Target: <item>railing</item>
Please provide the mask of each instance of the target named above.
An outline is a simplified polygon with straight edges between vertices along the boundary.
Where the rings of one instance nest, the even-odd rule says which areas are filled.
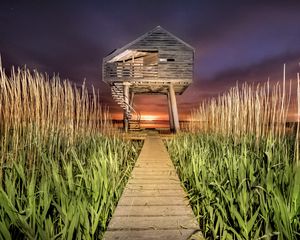
[[[123,88],[118,85],[113,85],[112,88],[111,88],[114,100],[126,111],[126,115],[129,121],[134,121],[135,123],[135,129],[139,129],[140,127],[141,114],[131,105],[129,104],[129,100],[125,95],[124,97]]]
[[[134,120],[139,122],[140,123],[141,118],[141,114],[137,111],[136,111],[134,107],[129,104],[126,103],[126,101],[123,102],[127,105],[126,106],[130,107],[129,108],[129,113],[130,117],[128,116],[130,120]],[[126,99],[125,95],[124,97],[124,101]]]
[[[158,65],[144,65],[140,63],[130,63],[126,62],[124,63],[107,63],[104,68],[105,74],[104,76],[110,78],[123,78],[121,79],[128,78],[143,78],[147,77],[156,78],[158,77]]]

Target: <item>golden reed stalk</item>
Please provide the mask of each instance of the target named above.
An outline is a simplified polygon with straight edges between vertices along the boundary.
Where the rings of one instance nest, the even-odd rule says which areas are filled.
[[[291,80],[287,89],[286,82],[284,76],[282,85],[277,83],[271,87],[269,80],[266,83],[257,85],[245,83],[240,86],[238,84],[222,95],[202,102],[198,108],[192,110],[190,117],[190,122],[188,130],[195,133],[199,132],[220,134],[224,136],[233,136],[237,138],[248,135],[252,135],[258,138],[271,136],[277,138],[285,135],[287,118],[291,96]]]
[[[74,86],[67,80],[62,80],[57,76],[49,77],[48,75],[39,73],[25,68],[12,68],[11,73],[7,75],[1,65],[0,61],[0,160],[1,168],[8,158],[7,155],[13,153],[17,154],[20,149],[26,148],[26,151],[29,155],[29,165],[33,164],[36,159],[30,159],[30,151],[37,148],[31,146],[42,142],[53,141],[57,135],[67,139],[68,144],[79,138],[86,136],[90,136],[97,133],[106,134],[113,134],[113,129],[110,116],[107,108],[103,108],[99,100],[99,93],[97,95],[94,88],[90,94],[84,82],[80,88]],[[51,149],[51,142],[48,143]]]
[[[300,144],[300,75],[298,72],[297,77],[297,126],[296,135],[295,158],[296,158],[295,161],[298,166],[299,166],[300,158],[299,154]]]

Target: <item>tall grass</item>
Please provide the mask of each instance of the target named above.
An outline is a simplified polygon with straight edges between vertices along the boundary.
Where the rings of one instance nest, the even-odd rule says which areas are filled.
[[[284,80],[283,85],[277,84],[271,88],[269,83],[260,86],[248,85],[236,86],[223,95],[205,102],[192,112],[191,119],[190,132],[177,135],[173,140],[167,142],[168,149],[176,166],[181,179],[188,191],[191,204],[206,238],[211,239],[300,239],[300,177],[299,154],[299,122],[296,130],[288,134],[286,130],[286,121],[291,90],[290,85],[286,91]],[[299,118],[300,94],[299,75],[298,78],[298,120]]]
[[[47,75],[39,73],[36,71],[31,72],[29,69],[12,69],[9,77],[0,66],[0,132],[2,137],[1,146],[2,151],[9,150],[10,153],[17,153],[20,146],[27,146],[27,152],[31,152],[31,146],[34,141],[41,142],[50,142],[56,135],[67,137],[69,142],[76,139],[96,133],[108,133],[113,129],[109,119],[108,111],[101,106],[98,96],[93,88],[90,95],[84,83],[80,88],[74,87],[68,80],[61,80],[57,75],[50,79]],[[31,165],[35,162],[34,153],[31,153],[32,157],[28,159],[28,164]],[[1,166],[5,161],[3,154],[1,160]]]
[[[127,178],[133,166],[141,144],[124,141],[117,136],[112,126],[107,109],[101,106],[98,96],[93,89],[90,95],[84,83],[80,88],[72,86],[68,80],[63,81],[57,76],[50,78],[46,75],[23,68],[13,69],[8,76],[0,65],[0,156],[1,160],[0,211],[0,239],[53,239],[95,239],[101,236],[121,193]]]
[[[280,137],[285,134],[287,117],[289,107],[291,92],[291,83],[290,81],[288,89],[284,80],[282,86],[278,83],[271,86],[269,82],[261,85],[257,85],[244,83],[242,86],[237,86],[230,89],[227,93],[220,96],[201,103],[199,107],[193,110],[190,117],[191,121],[189,127],[189,132],[198,132],[215,133],[227,136],[234,136],[238,138],[248,134],[255,135],[258,140],[261,137],[267,137],[271,135],[274,137]]]

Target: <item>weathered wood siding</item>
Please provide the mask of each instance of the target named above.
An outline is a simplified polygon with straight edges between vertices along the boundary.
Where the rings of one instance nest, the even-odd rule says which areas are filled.
[[[157,65],[149,66],[144,66],[142,62],[126,63],[104,63],[104,80],[114,81],[119,79],[127,81],[134,80],[138,78],[147,80],[170,81],[180,80],[185,81],[192,81],[193,75],[193,69],[194,51],[191,47],[175,37],[160,27],[156,27],[156,28],[140,38],[139,38],[130,45],[123,49],[124,51],[128,49],[133,50],[144,50],[158,51],[158,60]]]
[[[169,34],[162,28],[157,28],[152,32],[151,32],[144,38],[129,47],[128,49],[141,50],[149,49],[150,50],[158,50],[159,55],[158,68],[158,78],[174,80],[188,79],[192,80],[193,74],[193,57],[194,53],[193,50]]]
[[[189,51],[185,51],[181,50],[182,51],[159,50],[159,59],[174,59],[174,61],[170,61],[162,62],[164,61],[159,61],[158,66],[158,74],[159,78],[176,80],[176,79],[180,80],[181,79],[188,79],[192,80],[193,72],[193,63],[192,65],[193,58],[193,52]]]

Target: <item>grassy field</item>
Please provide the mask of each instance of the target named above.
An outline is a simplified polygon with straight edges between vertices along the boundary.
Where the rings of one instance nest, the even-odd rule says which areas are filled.
[[[85,85],[75,87],[68,81],[24,69],[18,69],[6,74],[0,65],[0,239],[96,239],[102,236],[135,162],[141,147],[141,143],[132,141],[124,141],[112,125],[108,110],[99,103],[99,97],[94,89],[88,91]],[[300,239],[300,205],[299,124],[288,129],[286,124],[289,105],[292,91],[291,85],[284,83],[272,86],[268,83],[258,86],[244,84],[231,89],[228,93],[200,104],[199,108],[192,111],[188,131],[178,134],[166,144],[181,179],[188,192],[190,201],[204,235],[208,239]],[[298,75],[298,112],[300,114],[300,80]]]
[[[58,76],[50,78],[46,75],[26,69],[12,69],[11,74],[6,74],[0,65],[0,181],[0,239],[95,239],[102,235],[113,210],[118,200],[139,152],[141,144],[122,140],[112,127],[107,109],[103,108],[96,93],[89,94],[84,84],[80,87],[75,87],[67,80],[61,81]]]
[[[300,239],[300,177],[299,154],[299,124],[292,129],[286,129],[286,122],[290,96],[290,87],[286,87],[284,81],[282,85],[278,84],[271,88],[268,82],[261,86],[245,85],[233,88],[227,93],[219,97],[205,102],[192,112],[189,132],[179,134],[172,140],[166,142],[169,151],[178,173],[188,192],[190,201],[204,235],[208,239]],[[300,90],[298,75],[298,94]],[[300,100],[298,95],[298,109],[300,105]]]

